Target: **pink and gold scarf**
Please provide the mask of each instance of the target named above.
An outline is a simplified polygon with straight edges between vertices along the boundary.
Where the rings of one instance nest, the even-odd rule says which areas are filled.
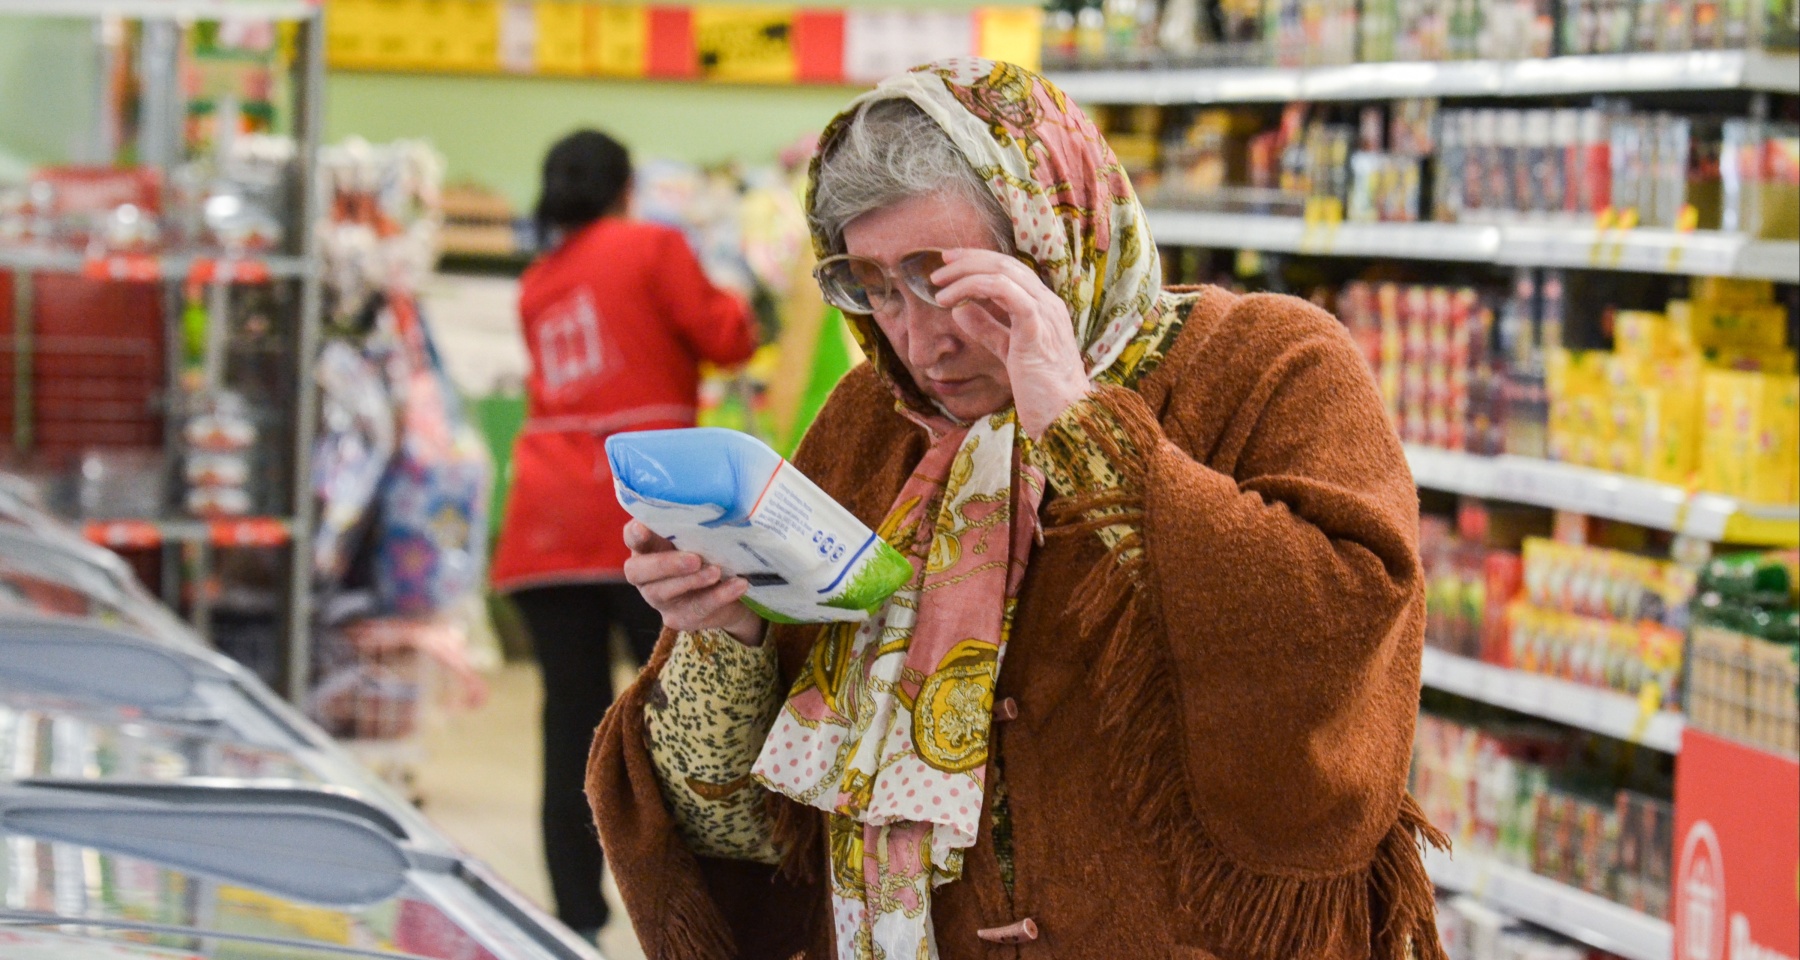
[[[995,684],[1005,653],[1017,594],[1037,534],[1044,479],[1024,455],[1026,442],[1010,409],[970,424],[955,422],[922,399],[868,317],[850,317],[857,338],[898,397],[901,411],[927,430],[932,443],[877,532],[913,562],[914,578],[867,621],[825,628],[753,768],[766,787],[830,814],[830,880],[838,953],[843,960],[924,960],[938,956],[929,911],[933,887],[960,878],[964,852],[976,842],[987,781],[988,743]],[[1159,326],[1160,266],[1138,202],[1120,165],[1092,122],[1043,77],[1009,64],[961,58],[934,63],[889,80],[851,105],[824,133],[820,153],[824,156],[857,108],[870,100],[905,97],[938,122],[1013,218],[1015,249],[1068,305],[1092,376],[1127,384]]]

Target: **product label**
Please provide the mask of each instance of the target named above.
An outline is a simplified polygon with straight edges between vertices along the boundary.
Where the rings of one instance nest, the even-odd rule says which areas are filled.
[[[743,521],[720,523],[726,509],[716,505],[694,506],[652,500],[618,485],[619,501],[638,519],[683,550],[698,553],[720,566],[727,576],[742,576],[752,584],[745,601],[769,619],[807,622],[864,620],[872,609],[907,581],[912,573],[911,564],[858,519],[783,460]]]

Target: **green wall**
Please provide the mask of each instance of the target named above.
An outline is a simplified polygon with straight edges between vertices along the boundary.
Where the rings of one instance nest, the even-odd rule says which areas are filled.
[[[92,138],[98,98],[96,86],[97,62],[92,22],[73,20],[0,17],[0,180],[24,175],[18,167],[87,159],[92,157]]]
[[[493,76],[474,77],[334,72],[328,79],[326,134],[328,141],[355,134],[376,142],[405,137],[427,138],[448,158],[450,180],[468,179],[501,191],[522,211],[534,199],[541,156],[560,135],[582,126],[598,127],[617,137],[640,156],[663,156],[704,163],[724,160],[767,161],[803,134],[818,131],[858,90],[851,87],[792,87]]]

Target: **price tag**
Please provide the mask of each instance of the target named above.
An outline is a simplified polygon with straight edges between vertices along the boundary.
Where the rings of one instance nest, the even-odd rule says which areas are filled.
[[[259,284],[269,282],[272,278],[272,271],[266,262],[251,260],[216,260],[209,258],[199,258],[194,261],[190,269],[188,278],[190,282],[198,284]]]
[[[264,547],[280,545],[288,541],[288,533],[286,527],[278,521],[266,518],[248,518],[250,519],[214,521],[208,524],[208,538],[214,545],[226,547]]]
[[[597,75],[636,78],[645,76],[649,44],[649,21],[646,9],[640,5],[607,5],[594,6],[587,60],[589,72]]]
[[[87,524],[83,531],[85,538],[94,543],[113,549],[142,549],[158,546],[163,539],[159,529],[151,522],[138,520],[95,522]]]
[[[89,279],[106,281],[140,283],[158,281],[162,275],[161,263],[157,257],[145,255],[124,255],[89,259],[83,264],[82,275]]]

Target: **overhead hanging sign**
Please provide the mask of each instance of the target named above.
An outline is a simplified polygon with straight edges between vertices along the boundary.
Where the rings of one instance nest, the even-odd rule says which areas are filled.
[[[795,8],[770,6],[697,7],[694,12],[695,48],[701,77],[718,81],[778,84],[792,84],[798,75],[794,45]]]
[[[870,83],[924,62],[947,57],[979,55],[1036,68],[1040,58],[1042,11],[1035,7],[960,9],[807,9],[782,5],[708,5],[692,7],[568,0],[329,0],[328,60],[336,69],[470,73],[504,72],[541,75],[702,80],[749,84]]]

